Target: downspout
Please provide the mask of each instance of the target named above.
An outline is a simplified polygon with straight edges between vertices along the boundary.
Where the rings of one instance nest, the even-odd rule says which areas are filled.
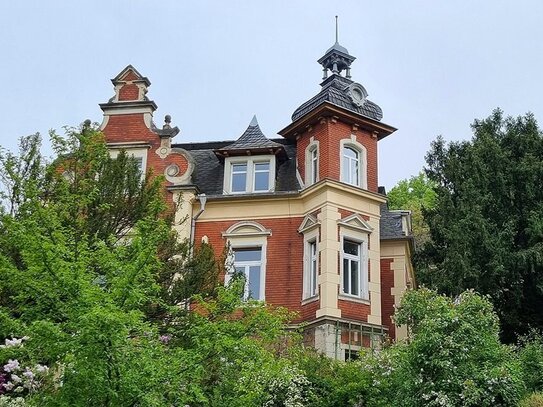
[[[197,198],[200,202],[200,210],[193,216],[191,220],[190,241],[191,244],[190,249],[190,257],[192,257],[193,253],[195,237],[195,228],[197,219],[200,217],[203,212],[204,212],[207,199],[207,197],[204,193],[197,195]]]

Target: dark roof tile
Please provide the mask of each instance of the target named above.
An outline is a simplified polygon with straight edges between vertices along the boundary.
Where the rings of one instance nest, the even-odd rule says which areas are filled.
[[[349,96],[347,91],[350,85],[355,83],[347,79],[338,75],[333,75],[323,82],[323,88],[319,93],[296,109],[292,116],[292,120],[295,121],[324,103],[327,102],[361,115],[375,120],[380,121],[383,115],[380,107],[372,101],[366,99],[361,106],[355,105]]]

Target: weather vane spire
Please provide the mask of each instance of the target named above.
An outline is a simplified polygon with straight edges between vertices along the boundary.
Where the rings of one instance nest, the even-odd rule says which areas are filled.
[[[338,17],[336,14],[335,18],[336,22],[335,20],[335,42],[338,43]]]

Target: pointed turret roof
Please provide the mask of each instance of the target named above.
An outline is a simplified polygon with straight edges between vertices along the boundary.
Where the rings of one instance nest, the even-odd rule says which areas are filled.
[[[283,150],[283,146],[280,144],[268,139],[261,130],[255,115],[244,133],[234,142],[222,148],[216,150],[215,153],[220,156],[243,155],[254,153],[268,153],[275,154],[278,152]]]

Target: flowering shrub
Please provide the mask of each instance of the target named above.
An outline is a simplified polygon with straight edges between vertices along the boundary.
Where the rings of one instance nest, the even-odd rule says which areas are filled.
[[[36,364],[31,367],[27,365],[23,365],[18,359],[8,359],[7,363],[3,364],[0,369],[0,394],[2,397],[0,400],[0,407],[4,405],[17,406],[24,402],[24,396],[37,391],[41,387],[42,381],[50,369],[46,366],[41,364]],[[0,346],[4,349],[13,348],[23,348],[23,342],[30,338],[26,337],[6,339],[5,344]]]
[[[268,388],[268,398],[262,407],[306,407],[308,399],[311,397],[311,384],[301,371],[291,366],[287,366],[282,370],[280,375],[272,380]]]

